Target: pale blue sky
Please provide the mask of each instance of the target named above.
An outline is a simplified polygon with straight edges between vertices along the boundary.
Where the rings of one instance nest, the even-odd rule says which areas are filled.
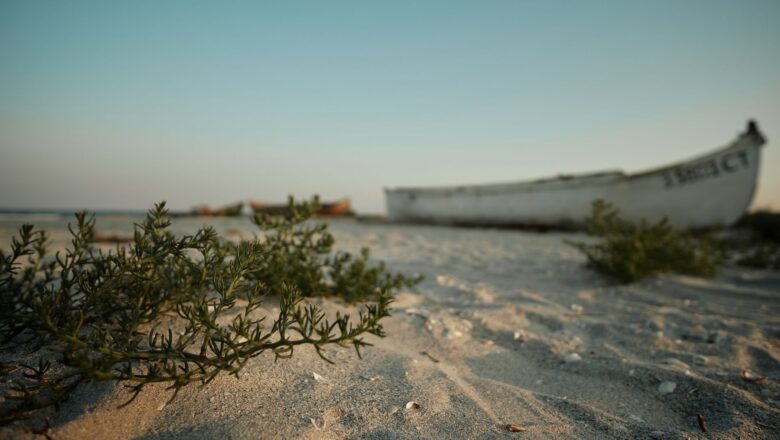
[[[244,199],[283,200],[287,194],[321,194],[326,200],[350,195],[358,212],[383,212],[383,186],[505,181],[617,168],[631,172],[696,155],[731,141],[750,116],[756,118],[770,141],[765,149],[756,205],[780,209],[780,101],[780,1],[577,1],[198,2],[0,1],[0,207],[143,209],[162,198],[181,210],[202,202],[218,205]]]

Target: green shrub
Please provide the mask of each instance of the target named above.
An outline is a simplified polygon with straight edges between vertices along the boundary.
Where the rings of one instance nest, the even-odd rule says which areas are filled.
[[[780,269],[780,245],[771,242],[767,243],[763,242],[750,245],[742,245],[743,253],[741,257],[736,260],[736,264],[746,267],[765,269]]]
[[[755,239],[766,242],[771,242],[776,244],[780,244],[780,213],[765,211],[758,211],[744,215],[735,225],[735,228],[742,228],[750,231],[755,235]]]
[[[283,217],[256,216],[255,223],[266,233],[255,239],[233,243],[220,238],[211,227],[202,228],[195,235],[178,237],[169,231],[170,220],[162,202],[149,212],[144,222],[136,225],[132,243],[105,253],[91,245],[95,221],[84,213],[77,214],[70,247],[63,253],[50,254],[46,249],[47,235],[26,224],[13,239],[10,253],[0,252],[0,341],[4,362],[0,364],[0,423],[7,423],[63,401],[78,384],[90,381],[118,381],[133,390],[131,401],[147,384],[163,382],[176,393],[188,383],[208,383],[222,372],[237,376],[250,359],[268,351],[278,358],[291,357],[296,346],[310,345],[327,361],[323,348],[330,344],[353,346],[359,355],[366,334],[385,336],[381,320],[390,314],[391,289],[416,283],[417,279],[387,273],[383,266],[370,266],[366,250],[358,258],[345,253],[331,255],[333,240],[325,225],[306,222],[316,207],[316,201],[297,205],[290,199],[290,215]],[[351,301],[373,299],[356,317],[338,314],[330,321],[317,306],[300,302],[305,295],[339,294]],[[267,322],[258,308],[267,295],[279,296],[279,312]]]
[[[592,216],[587,220],[587,234],[598,239],[596,243],[567,242],[585,254],[591,267],[622,282],[631,282],[649,276],[665,273],[678,273],[702,276],[713,276],[725,255],[717,242],[706,232],[678,231],[672,228],[665,218],[659,222],[651,225],[642,220],[638,225],[619,218],[619,213],[603,200],[595,200],[593,204]]]

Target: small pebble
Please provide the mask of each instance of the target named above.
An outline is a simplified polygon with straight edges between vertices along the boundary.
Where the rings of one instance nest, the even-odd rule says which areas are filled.
[[[581,314],[583,311],[584,310],[582,306],[578,304],[573,304],[570,306],[572,311],[578,314]]]
[[[701,355],[694,355],[693,358],[693,362],[695,365],[702,366],[707,364],[709,359],[705,356]]]
[[[659,393],[663,394],[667,394],[671,393],[676,389],[677,385],[675,382],[666,381],[661,383],[658,387],[658,389]]]
[[[712,333],[708,336],[707,341],[709,343],[713,343],[717,344],[721,343],[725,341],[727,337],[723,331],[718,331],[714,333]]]
[[[648,433],[651,439],[664,439],[667,434],[666,432],[658,430]]]
[[[567,355],[566,355],[564,359],[565,362],[569,363],[578,362],[582,360],[581,356],[579,354],[575,353],[571,353]]]
[[[407,409],[419,409],[421,406],[417,402],[411,401],[405,405],[406,410]]]

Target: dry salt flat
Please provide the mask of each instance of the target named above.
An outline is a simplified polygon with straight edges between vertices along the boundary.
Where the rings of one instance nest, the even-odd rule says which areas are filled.
[[[294,358],[275,362],[270,354],[254,359],[238,379],[223,375],[206,387],[190,386],[171,402],[163,386],[149,387],[129,407],[116,408],[129,397],[126,391],[111,384],[84,385],[58,412],[51,412],[52,439],[105,438],[173,439],[244,438],[338,439],[345,438],[438,439],[442,438],[603,439],[689,439],[780,438],[780,273],[725,267],[714,280],[670,275],[627,285],[618,285],[586,269],[584,258],[562,240],[583,238],[572,234],[362,224],[335,220],[331,225],[339,249],[354,251],[365,245],[392,270],[425,275],[423,283],[397,294],[392,317],[385,320],[387,338],[371,338],[375,346],[364,350],[362,361],[349,349],[338,347],[327,351],[336,365],[326,364],[310,349],[296,350]],[[244,219],[213,220],[227,237],[251,236],[251,225]],[[102,232],[128,233],[129,219],[106,219]],[[64,220],[46,219],[56,241],[64,242]],[[329,311],[350,311],[354,308],[336,300],[315,299]],[[180,218],[173,226],[181,231],[192,230],[201,220]],[[4,437],[37,437],[18,428],[1,431]],[[16,225],[0,221],[3,246]]]

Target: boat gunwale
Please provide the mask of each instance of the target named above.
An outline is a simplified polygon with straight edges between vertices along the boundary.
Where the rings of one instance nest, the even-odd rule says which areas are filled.
[[[755,126],[752,132],[750,128],[730,143],[694,157],[642,171],[628,174],[620,170],[612,170],[574,175],[560,175],[556,177],[510,182],[483,184],[449,185],[445,186],[384,188],[387,195],[397,194],[399,195],[408,194],[451,197],[454,193],[460,194],[472,192],[477,195],[522,191],[527,192],[567,190],[571,189],[570,183],[576,182],[578,187],[585,185],[593,187],[611,185],[619,180],[628,181],[666,172],[691,163],[701,162],[730,150],[744,147],[748,148],[753,146],[760,147],[766,143],[766,139]],[[593,180],[612,176],[616,180],[593,182]],[[554,183],[565,184],[559,187],[548,187]],[[754,144],[741,145],[746,141],[754,141]]]

